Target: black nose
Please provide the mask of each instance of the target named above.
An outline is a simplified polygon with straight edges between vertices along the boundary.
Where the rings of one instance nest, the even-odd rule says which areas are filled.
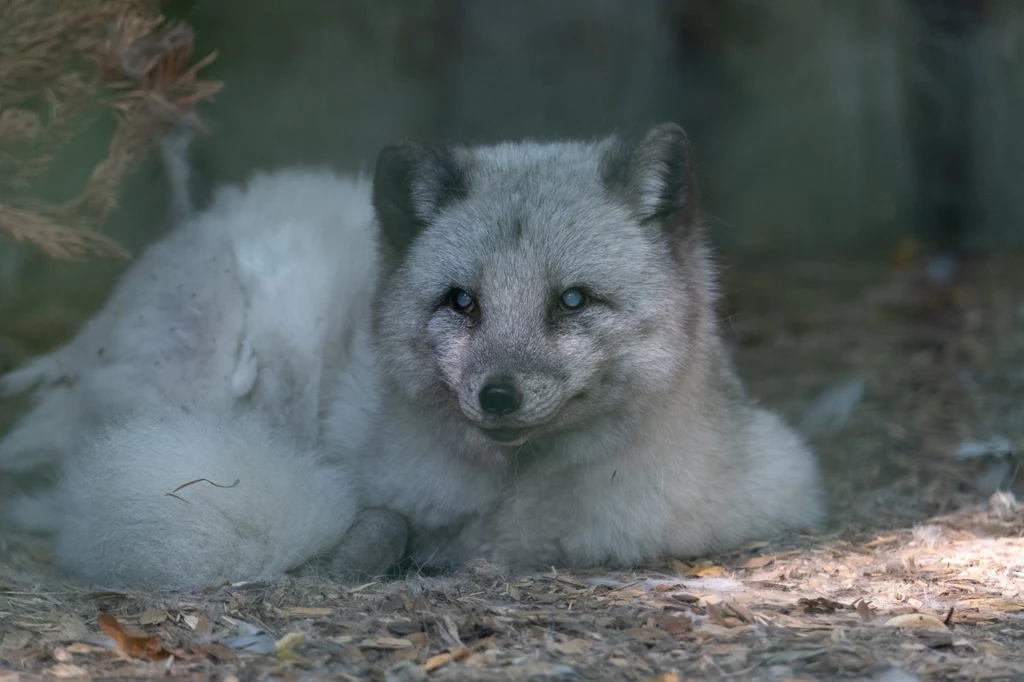
[[[496,415],[504,415],[514,412],[519,408],[521,401],[521,396],[518,390],[510,381],[500,380],[485,385],[481,391],[479,397],[481,407],[485,412]]]

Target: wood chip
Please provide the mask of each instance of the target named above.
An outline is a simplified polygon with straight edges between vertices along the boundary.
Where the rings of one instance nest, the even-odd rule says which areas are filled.
[[[287,607],[282,610],[284,616],[294,618],[317,618],[330,616],[334,613],[334,609],[323,607]]]
[[[931,629],[937,630],[948,631],[948,629],[942,621],[933,615],[924,613],[912,613],[893,617],[886,621],[884,625],[888,627]]]

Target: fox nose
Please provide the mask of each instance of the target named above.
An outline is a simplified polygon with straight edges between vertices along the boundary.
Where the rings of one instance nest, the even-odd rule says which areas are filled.
[[[521,395],[516,386],[507,380],[498,380],[486,384],[480,392],[479,399],[481,407],[487,413],[500,416],[515,412],[521,404]]]

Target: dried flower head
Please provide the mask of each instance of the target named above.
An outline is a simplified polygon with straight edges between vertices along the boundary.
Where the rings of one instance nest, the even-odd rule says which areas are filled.
[[[198,72],[216,58],[215,52],[193,64],[194,33],[187,25],[165,21],[153,0],[0,0],[0,117],[0,234],[35,245],[53,257],[75,260],[89,255],[126,256],[125,250],[98,230],[118,204],[119,191],[129,171],[150,151],[155,136],[177,125],[202,126],[194,107],[214,96],[222,84],[198,79]],[[108,144],[106,158],[99,161],[78,195],[63,203],[45,203],[33,195],[40,177],[51,167],[58,154],[90,123],[105,113],[115,115],[118,124]]]

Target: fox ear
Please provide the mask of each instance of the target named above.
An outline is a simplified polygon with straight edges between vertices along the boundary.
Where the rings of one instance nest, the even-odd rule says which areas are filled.
[[[385,147],[378,155],[373,184],[373,203],[380,229],[382,246],[389,258],[400,260],[420,231],[432,222],[442,208],[466,195],[468,188],[463,167],[459,160],[457,151],[447,147],[414,143],[404,143]]]
[[[643,222],[657,222],[672,237],[683,237],[697,221],[697,195],[692,148],[684,130],[673,122],[651,128],[641,139],[631,141],[615,140],[607,150],[602,160],[602,179],[607,190],[622,198],[632,205]]]

